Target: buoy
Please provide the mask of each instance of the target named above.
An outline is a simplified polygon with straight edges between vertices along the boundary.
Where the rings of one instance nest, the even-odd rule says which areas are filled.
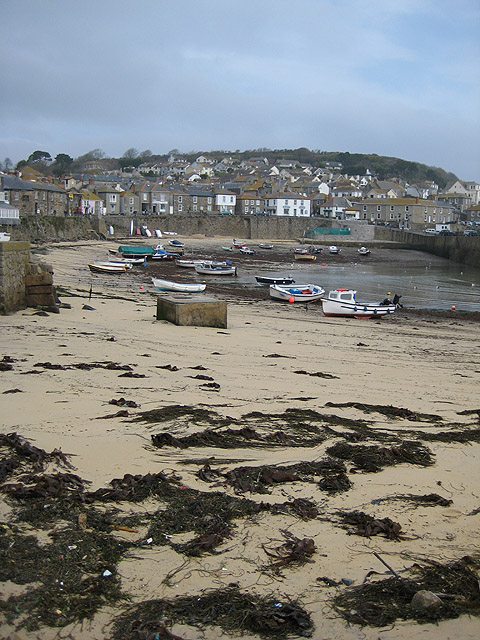
[[[290,296],[288,300],[290,303],[294,303],[295,300],[293,296]]]
[[[452,305],[451,309],[453,310],[451,311],[455,311],[456,309],[455,305]]]
[[[144,286],[140,286],[140,289],[143,290],[144,288]]]
[[[322,267],[326,266],[325,265],[325,263],[322,263]]]
[[[386,293],[388,294],[386,295],[389,295],[390,297],[391,293],[390,291]]]

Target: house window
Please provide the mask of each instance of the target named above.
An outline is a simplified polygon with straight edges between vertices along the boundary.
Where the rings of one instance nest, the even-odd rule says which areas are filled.
[[[285,215],[289,215],[289,208],[287,207],[283,209],[284,216]]]
[[[390,213],[390,220],[393,220],[395,216],[394,217],[394,213]]]
[[[366,212],[367,210],[367,205],[363,205],[363,211]],[[365,218],[367,216],[364,216],[364,220]]]
[[[129,209],[130,214],[134,213],[133,212],[133,208],[132,205]]]
[[[249,205],[250,200],[249,202],[248,198],[246,201],[245,199],[245,205]]]
[[[297,201],[298,200],[294,199],[294,203],[292,203],[296,206],[297,205]]]
[[[178,196],[178,203],[181,203],[182,201],[182,196]],[[181,208],[178,209],[181,210]]]
[[[249,208],[248,206],[245,206],[245,214],[248,214]]]
[[[381,218],[381,214],[379,213],[377,213],[377,219],[380,219]]]
[[[131,206],[132,205],[134,204],[134,199],[131,197],[129,201]]]
[[[405,207],[405,212],[408,212],[409,211],[409,207],[407,204]]]
[[[116,194],[110,194],[109,199],[110,203],[116,203]]]
[[[34,194],[35,199],[38,199],[38,191],[35,191],[35,196]]]
[[[142,198],[144,202],[145,201],[147,200],[147,194],[142,194]]]
[[[234,198],[232,195],[230,198],[230,203],[233,203],[234,202]]]
[[[260,204],[260,200],[256,200],[256,205],[259,206]]]
[[[211,211],[212,209],[211,205],[207,205],[207,211]]]
[[[179,204],[178,209],[179,212],[182,212],[182,206],[183,205]]]
[[[213,203],[212,202],[212,198],[210,197],[208,197],[207,202],[209,204]]]
[[[197,203],[198,199],[197,196],[193,196],[193,203]],[[194,210],[196,210],[195,208]]]
[[[377,211],[380,212],[381,210],[381,205],[377,205]]]
[[[197,210],[197,206],[195,203],[193,206],[193,211],[196,212]]]
[[[390,207],[390,211],[393,212],[394,211],[394,207],[392,204]]]

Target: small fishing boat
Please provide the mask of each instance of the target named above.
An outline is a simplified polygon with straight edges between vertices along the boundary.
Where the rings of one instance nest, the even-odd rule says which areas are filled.
[[[338,254],[340,251],[339,247],[335,245],[331,245],[330,247],[329,245],[329,253],[332,254]]]
[[[183,268],[194,268],[198,265],[202,265],[206,264],[220,266],[231,266],[231,262],[227,260],[227,261],[206,260],[202,259],[198,259],[178,258],[176,261],[176,265]]]
[[[88,266],[91,272],[99,273],[110,274],[126,273],[132,267],[125,264],[115,264],[107,262],[95,262],[93,263],[89,263]]]
[[[246,246],[240,248],[239,252],[245,255],[255,255],[256,251]]]
[[[145,265],[146,259],[145,257],[133,258],[125,258],[112,256],[109,260],[108,262],[114,264],[126,264],[131,266],[136,265]]]
[[[225,251],[233,251],[233,246],[222,246],[222,249]]]
[[[171,231],[163,231],[163,235],[170,236],[176,236],[178,235],[177,232]]]
[[[283,285],[273,284],[275,285],[270,285],[269,293],[271,298],[289,302],[314,302],[321,299],[325,292],[325,289],[318,285],[313,284]]]
[[[262,284],[266,284],[270,285],[274,284],[287,285],[294,284],[295,280],[290,276],[255,276],[257,283]]]
[[[370,254],[370,250],[367,247],[363,246],[358,249],[359,256],[360,255],[366,256]]]
[[[237,267],[232,265],[221,266],[213,264],[203,264],[199,265],[195,265],[195,271],[200,274],[205,275],[237,275]]]
[[[169,291],[187,293],[196,293],[204,291],[206,287],[206,284],[200,283],[186,283],[164,280],[165,279],[152,278],[152,282],[155,288],[160,291]]]
[[[274,245],[272,244],[259,243],[259,248],[270,250],[272,250],[274,247]]]
[[[118,254],[125,258],[142,258],[147,257],[147,259],[151,257],[155,252],[155,248],[148,246],[128,246],[124,245],[118,247]]]
[[[153,255],[151,256],[151,260],[157,261],[158,260],[174,260],[177,256],[177,254],[171,252],[167,252],[163,247],[159,249],[157,246],[157,249]]]
[[[246,247],[247,245],[246,243],[241,241],[237,241],[236,239],[233,239],[232,244],[234,248],[238,248],[239,249],[243,247]]]
[[[316,261],[317,258],[315,254],[307,253],[295,253],[294,256],[295,261],[299,261],[312,262]]]
[[[183,247],[185,246],[184,243],[177,239],[172,239],[168,241],[168,243],[169,245],[175,247]]]
[[[295,254],[304,255],[305,255],[309,253],[308,247],[295,247],[290,250]]]
[[[380,317],[394,313],[396,306],[395,304],[373,303],[364,303],[356,300],[356,291],[352,289],[341,288],[329,291],[328,296],[321,299],[322,303],[322,309],[325,316],[365,318]]]

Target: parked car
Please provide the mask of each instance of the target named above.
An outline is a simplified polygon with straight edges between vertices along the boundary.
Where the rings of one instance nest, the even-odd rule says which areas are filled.
[[[436,229],[432,228],[427,228],[426,230],[425,228],[425,233],[431,234],[435,234],[436,236],[437,232]]]

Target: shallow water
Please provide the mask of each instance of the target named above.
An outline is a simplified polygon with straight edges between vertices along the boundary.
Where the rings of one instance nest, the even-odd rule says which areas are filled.
[[[427,265],[413,265],[383,262],[384,263],[330,264],[323,266],[320,262],[308,264],[287,263],[285,269],[268,272],[268,275],[286,275],[291,274],[297,283],[310,283],[319,284],[327,290],[338,288],[352,288],[356,290],[359,301],[382,302],[386,296],[391,297],[396,294],[402,295],[401,302],[405,307],[427,309],[450,310],[453,306],[460,311],[480,311],[480,270],[446,260],[435,260]],[[243,268],[238,281],[248,284],[256,285],[255,276],[260,273],[259,268]]]

